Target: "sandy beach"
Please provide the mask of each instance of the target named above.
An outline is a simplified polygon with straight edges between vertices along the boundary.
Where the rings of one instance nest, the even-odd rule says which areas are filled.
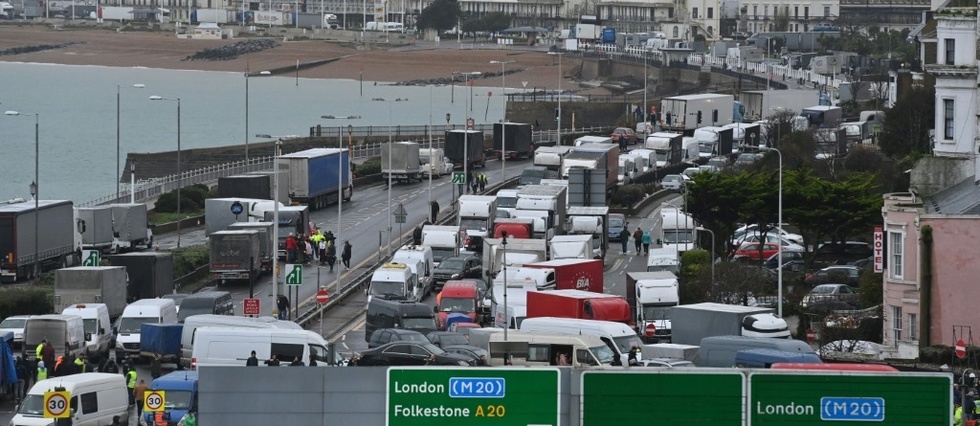
[[[253,72],[292,66],[298,59],[301,63],[340,58],[328,64],[300,71],[300,77],[354,79],[397,82],[422,79],[447,78],[455,71],[468,72],[475,71],[500,73],[500,66],[490,61],[516,61],[506,67],[522,71],[506,75],[506,87],[520,89],[525,80],[528,87],[556,89],[558,71],[557,58],[540,51],[522,50],[518,48],[479,50],[460,50],[455,40],[444,42],[438,47],[430,42],[412,43],[411,39],[397,40],[401,45],[396,47],[382,44],[372,44],[370,49],[359,49],[351,42],[314,40],[284,41],[280,37],[281,46],[226,61],[190,61],[185,58],[202,50],[234,43],[243,39],[208,40],[178,39],[172,32],[120,32],[97,28],[63,29],[52,29],[46,25],[0,25],[0,50],[37,45],[82,42],[71,46],[38,52],[0,56],[0,61],[109,66],[244,72],[247,68]],[[479,85],[500,86],[500,77],[480,79]],[[566,77],[574,70],[567,60],[562,69]],[[569,89],[578,86],[566,78],[562,83],[563,88]]]

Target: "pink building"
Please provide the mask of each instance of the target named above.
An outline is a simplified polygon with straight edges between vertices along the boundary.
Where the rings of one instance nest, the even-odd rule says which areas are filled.
[[[917,358],[920,339],[928,339],[928,345],[953,345],[957,339],[964,339],[968,345],[980,343],[980,309],[976,308],[976,297],[980,292],[977,283],[980,272],[980,264],[977,260],[977,249],[980,244],[980,189],[972,177],[924,198],[912,193],[894,193],[885,195],[882,209],[884,234],[886,242],[883,281],[883,333],[884,357],[899,358]],[[929,226],[933,232],[931,245],[923,240],[923,230]],[[930,282],[923,281],[923,272],[931,270],[932,276]],[[977,327],[977,341],[970,341],[972,327]],[[931,256],[922,255],[929,244],[933,250]]]

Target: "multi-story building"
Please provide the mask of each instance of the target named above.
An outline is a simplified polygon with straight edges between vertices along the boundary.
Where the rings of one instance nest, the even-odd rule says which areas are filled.
[[[839,0],[840,15],[842,24],[865,27],[870,26],[876,26],[884,30],[900,30],[913,28],[921,22],[923,13],[933,9],[930,0]]]
[[[751,33],[785,31],[794,32],[804,32],[813,30],[815,26],[831,24],[835,22],[840,15],[839,0],[815,0],[810,2],[781,0],[750,0],[741,3],[741,13],[745,15],[747,22],[747,31]]]
[[[642,32],[663,31],[658,23],[674,21],[675,17],[673,0],[659,0],[655,1],[641,0],[598,0],[596,15],[602,20],[605,25],[615,27],[618,31],[631,33]]]

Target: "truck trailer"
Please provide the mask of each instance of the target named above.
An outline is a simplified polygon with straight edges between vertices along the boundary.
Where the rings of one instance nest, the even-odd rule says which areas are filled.
[[[142,246],[148,249],[152,248],[153,240],[153,232],[148,223],[148,213],[146,204],[140,203],[127,203],[123,204],[111,204],[112,213],[113,229],[115,251],[120,252],[128,250],[134,250],[138,246]]]
[[[245,174],[222,177],[219,177],[217,191],[219,198],[239,198],[262,199],[272,199],[273,192],[271,191],[272,185],[270,182],[274,176],[270,174]],[[280,184],[288,185],[288,182],[280,182]]]
[[[241,222],[268,221],[266,213],[272,213],[275,209],[274,201],[265,199],[237,198],[207,198],[205,202],[205,235],[209,235],[215,232],[226,230],[231,223]],[[236,203],[241,205],[241,213],[235,214]],[[279,204],[280,211],[287,206]]]
[[[276,254],[276,242],[273,233],[273,222],[238,222],[230,225],[227,230],[255,230],[259,232],[259,247],[261,270],[263,272],[272,272],[272,259]]]
[[[469,170],[478,166],[483,168],[485,164],[484,141],[484,135],[482,131],[468,130],[450,130],[445,133],[445,155],[453,164],[455,169],[463,170],[465,161]]]
[[[543,146],[535,150],[534,153],[533,165],[545,167],[550,170],[557,171],[561,170],[564,157],[570,152],[572,147],[568,146]]]
[[[165,252],[141,252],[112,255],[108,257],[110,265],[125,267],[129,279],[126,291],[126,302],[130,303],[137,300],[157,298],[169,293],[175,292],[173,270],[173,258],[171,253]]]
[[[260,238],[259,230],[228,230],[214,233],[209,237],[210,259],[210,273],[211,279],[219,284],[230,280],[250,280],[258,276],[261,269]]]
[[[391,178],[394,181],[402,182],[409,184],[414,180],[421,182],[423,177],[423,171],[419,157],[419,143],[408,141],[388,143],[381,144],[381,155],[382,173],[385,179]],[[390,156],[391,164],[389,164],[389,158]]]
[[[745,108],[745,122],[752,122],[767,119],[774,114],[784,111],[799,114],[804,108],[819,104],[819,91],[801,89],[797,90],[761,90],[743,91],[739,97]]]
[[[751,307],[745,306],[714,303],[697,303],[699,304],[681,305],[671,308],[672,334],[672,343],[691,345],[700,345],[702,339],[706,337],[736,335],[755,337],[789,338],[790,334],[785,320],[775,317],[772,308]]]
[[[55,271],[54,298],[54,312],[62,312],[65,308],[79,304],[94,303],[104,303],[108,309],[110,318],[115,318],[121,315],[127,304],[127,291],[128,279],[126,268],[121,266],[85,266],[59,269]]]
[[[679,304],[678,279],[674,273],[663,271],[661,272],[627,272],[626,283],[627,299],[639,331],[646,343],[670,342],[671,338],[671,308]]]
[[[662,129],[684,133],[689,133],[704,125],[719,126],[733,122],[735,104],[734,95],[708,94],[700,94],[669,97],[662,100],[661,105],[661,118],[660,125]]]
[[[534,152],[532,140],[532,133],[531,124],[525,123],[503,122],[505,123],[495,123],[493,128],[494,148],[497,158],[501,158],[502,152],[509,159],[527,159],[532,157]]]
[[[549,317],[585,319],[619,322],[632,325],[629,306],[625,299],[620,296],[577,290],[545,290],[527,292],[527,318]]]
[[[75,213],[79,222],[80,229],[82,237],[82,250],[97,250],[104,253],[114,251],[113,223],[112,210],[110,206],[97,206],[99,207],[81,208],[75,208]]]
[[[555,288],[561,290],[577,290],[600,294],[604,292],[603,261],[594,259],[559,259],[525,264],[524,268],[541,269],[552,269],[555,273]],[[510,256],[508,247],[508,257]]]
[[[342,191],[342,201],[348,201],[352,198],[353,189],[349,155],[347,149],[331,148],[315,148],[279,156],[279,163],[280,169],[288,170],[289,179],[289,195],[291,202],[308,205],[311,210],[317,210],[337,201],[337,192]]]
[[[81,251],[81,235],[78,231],[72,202],[65,200],[39,200],[35,208],[35,201],[0,205],[0,274],[0,281],[11,282],[35,276],[35,264],[38,268],[38,273],[58,267],[74,266],[80,263]]]

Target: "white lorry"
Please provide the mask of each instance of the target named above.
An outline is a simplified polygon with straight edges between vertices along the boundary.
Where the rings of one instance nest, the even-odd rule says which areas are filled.
[[[421,181],[423,176],[423,169],[420,160],[420,149],[418,143],[409,141],[401,141],[403,142],[386,143],[381,145],[381,153],[382,173],[386,179],[390,179],[406,183],[410,183],[414,180]]]
[[[665,130],[682,132],[691,131],[704,125],[719,126],[733,122],[735,104],[734,95],[708,94],[687,95],[664,98],[661,103],[661,118],[660,127]]]
[[[819,91],[801,89],[797,90],[760,90],[744,91],[739,95],[745,109],[745,120],[750,122],[767,119],[781,111],[786,111],[798,114],[806,107],[819,104]]]
[[[679,133],[657,132],[647,137],[644,143],[644,148],[654,151],[656,155],[656,168],[663,168],[668,166],[681,164],[682,156],[681,150],[683,141],[683,135]]]
[[[501,239],[484,238],[483,242],[482,265],[484,272],[484,280],[491,283],[503,268],[505,260],[508,268],[516,268],[524,265],[548,260],[547,256],[548,248],[548,242],[543,239],[508,239],[505,258]]]
[[[644,149],[633,149],[627,153],[623,153],[619,159],[626,158],[630,159],[634,162],[636,175],[638,176],[653,170],[656,163],[656,158],[655,154],[652,150]]]
[[[548,242],[550,251],[549,260],[564,259],[590,259],[595,258],[593,251],[593,239],[592,235],[556,235]],[[582,220],[588,218],[578,218]]]
[[[373,272],[367,294],[367,303],[370,303],[373,297],[377,297],[387,299],[417,301],[421,300],[424,296],[420,287],[417,283],[416,276],[410,267],[404,263],[398,262],[390,262],[384,264]]]
[[[619,157],[618,161],[619,169],[617,177],[619,186],[625,185],[633,182],[637,174],[636,164],[632,158],[624,155]]]
[[[653,248],[649,250],[646,272],[664,271],[676,274],[680,274],[680,265],[679,254],[676,248],[673,247],[669,248]]]
[[[457,223],[460,230],[464,232],[463,246],[468,251],[478,251],[478,247],[482,247],[482,241],[492,229],[493,221],[496,217],[497,207],[497,197],[482,195],[461,195],[458,200],[458,206]]]
[[[661,271],[659,272],[627,272],[626,284],[627,298],[640,335],[644,337],[645,343],[669,342],[671,338],[671,322],[670,313],[672,307],[679,305],[678,278],[671,272]]]
[[[546,235],[546,239],[550,239],[552,236],[564,233],[568,189],[566,187],[539,185],[528,185],[518,190],[517,212],[547,212]]]
[[[681,254],[693,248],[694,248],[695,222],[692,216],[686,214],[676,207],[665,207],[661,209],[661,238],[657,241],[664,249],[673,249]]]
[[[422,236],[421,245],[431,248],[434,261],[437,264],[446,258],[459,255],[460,239],[459,226],[447,226],[425,225],[422,230]]]
[[[508,216],[506,217],[513,217],[512,214],[514,210],[516,210],[517,197],[518,189],[501,189],[496,193],[497,205],[497,211],[506,211]]]
[[[545,167],[550,170],[559,171],[561,168],[564,157],[569,153],[572,147],[566,146],[545,146],[537,149],[534,153],[533,165]]]
[[[690,165],[695,165],[700,158],[700,147],[698,139],[691,137],[685,137],[682,138],[682,163]]]
[[[494,320],[494,327],[518,329],[523,321],[527,316],[527,292],[536,290],[532,287],[528,287],[523,282],[519,281],[515,283],[508,282],[507,286],[499,285],[493,285],[493,296],[491,310]]]
[[[714,126],[705,126],[695,130],[693,136],[698,144],[699,157],[703,159],[708,159],[717,155],[726,155],[730,153],[718,153],[719,133],[722,129],[722,127]]]
[[[438,148],[419,148],[419,160],[423,172],[431,174],[433,178],[439,177],[451,173],[453,169],[452,163],[447,160],[442,149]]]

